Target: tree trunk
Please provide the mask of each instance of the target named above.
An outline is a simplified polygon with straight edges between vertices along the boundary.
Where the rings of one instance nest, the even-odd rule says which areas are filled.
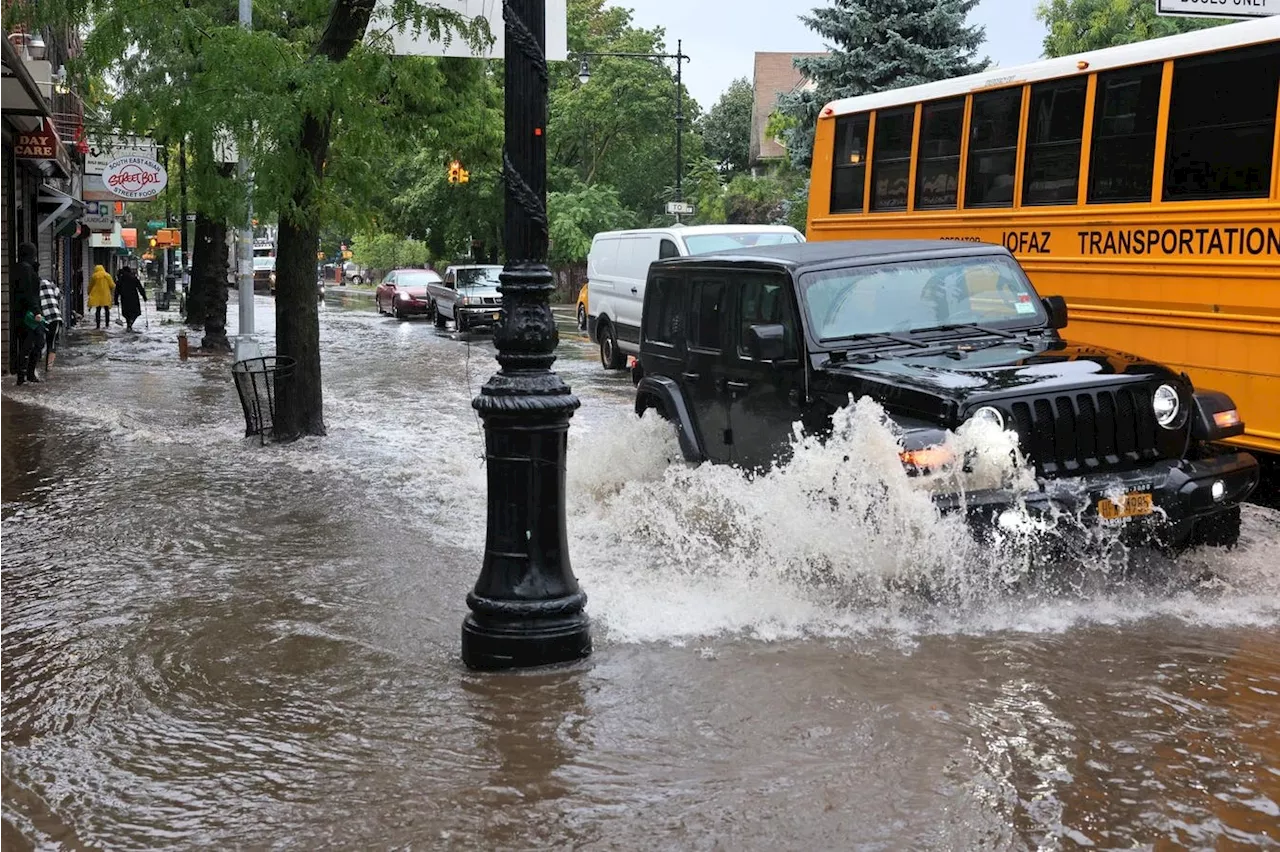
[[[208,228],[208,243],[202,243],[198,214],[197,231],[198,258],[202,253],[206,258],[202,265],[202,273],[205,277],[204,291],[206,296],[205,301],[204,336],[201,342],[201,349],[226,352],[232,348],[226,333],[226,320],[228,297],[228,263],[227,224],[221,220],[210,220]]]
[[[209,296],[212,283],[211,278],[216,272],[211,265],[212,256],[216,251],[215,235],[213,231],[217,223],[202,212],[197,211],[195,224],[191,263],[191,281],[186,300],[186,324],[194,328],[202,327],[206,320],[209,307]]]
[[[316,255],[320,228],[316,203],[322,187],[331,131],[330,112],[319,114],[308,111],[304,118],[298,147],[307,164],[307,172],[293,192],[290,207],[283,214],[279,225],[276,266],[276,354],[294,359],[293,374],[278,380],[273,432],[278,440],[290,440],[306,435],[325,435],[319,342]],[[327,23],[313,56],[332,62],[342,62],[366,32],[375,0],[334,0]]]

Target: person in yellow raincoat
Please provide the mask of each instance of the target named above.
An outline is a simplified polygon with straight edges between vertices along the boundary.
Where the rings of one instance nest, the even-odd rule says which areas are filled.
[[[105,312],[105,326],[110,329],[110,309],[113,301],[114,281],[109,273],[107,273],[102,265],[97,265],[91,275],[88,302],[89,307],[95,309],[95,328],[101,328],[103,324],[103,317]]]

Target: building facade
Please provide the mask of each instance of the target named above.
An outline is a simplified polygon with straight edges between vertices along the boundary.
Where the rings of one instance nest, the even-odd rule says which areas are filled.
[[[753,86],[754,94],[751,122],[750,161],[753,173],[759,174],[772,164],[783,161],[787,152],[781,141],[768,135],[767,126],[770,118],[776,110],[780,97],[812,85],[795,66],[795,60],[799,58],[828,55],[823,53],[757,52],[754,58]]]
[[[63,294],[63,316],[68,322],[82,310],[89,252],[87,234],[79,220],[83,210],[79,143],[83,142],[83,104],[66,83],[65,63],[79,51],[79,39],[74,34],[30,33],[19,28],[6,34],[3,44],[3,90],[0,104],[0,191],[4,198],[0,210],[0,356],[3,375],[9,374],[15,361],[19,318],[13,316],[10,286],[20,243],[33,242],[38,248],[41,276],[58,282]]]

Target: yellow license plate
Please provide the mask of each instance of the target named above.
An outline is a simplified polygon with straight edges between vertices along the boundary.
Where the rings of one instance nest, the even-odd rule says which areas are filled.
[[[1107,498],[1100,499],[1097,505],[1099,515],[1103,518],[1109,520],[1130,517],[1150,515],[1154,510],[1151,493],[1130,493],[1123,496],[1119,503]]]

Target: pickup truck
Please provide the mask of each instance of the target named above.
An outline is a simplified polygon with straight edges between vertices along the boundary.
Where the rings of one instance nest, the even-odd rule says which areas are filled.
[[[502,317],[502,298],[498,290],[501,265],[456,265],[447,268],[442,281],[429,283],[426,291],[430,300],[428,313],[434,320],[437,327],[444,328],[451,319],[459,331],[498,325]]]

